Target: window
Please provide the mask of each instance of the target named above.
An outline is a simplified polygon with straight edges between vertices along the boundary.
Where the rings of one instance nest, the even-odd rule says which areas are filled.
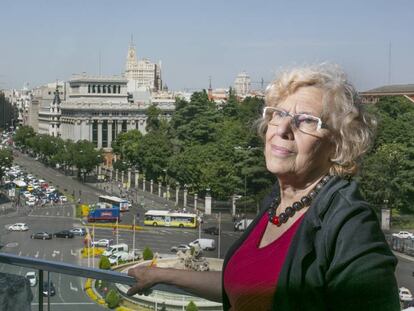
[[[96,120],[94,120],[92,126],[92,141],[97,148],[98,132],[98,124]]]
[[[101,88],[99,84],[97,87],[97,93],[101,93]]]
[[[122,132],[127,132],[127,122],[125,119],[122,123]]]
[[[108,147],[108,121],[106,120],[104,120],[102,126],[102,147]]]

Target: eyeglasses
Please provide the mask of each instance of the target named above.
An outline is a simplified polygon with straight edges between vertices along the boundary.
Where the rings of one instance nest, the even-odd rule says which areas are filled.
[[[282,110],[272,107],[266,106],[268,107],[264,107],[263,114],[263,118],[267,123],[269,125],[275,126],[279,126],[284,121],[286,117],[291,117],[291,123],[293,127],[305,133],[311,134],[323,128],[327,128],[326,124],[324,124],[320,118],[311,115],[305,114],[292,114],[286,111]]]

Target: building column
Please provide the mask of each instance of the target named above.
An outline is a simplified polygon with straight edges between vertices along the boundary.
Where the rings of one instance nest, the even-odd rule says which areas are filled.
[[[117,123],[117,134],[121,133],[122,131],[122,124],[123,120],[118,120]]]
[[[138,188],[139,173],[139,170],[135,170],[135,187]]]
[[[97,148],[102,148],[102,122],[103,124],[102,120],[98,120],[97,123]]]
[[[128,168],[128,182],[127,189],[129,190],[130,189],[131,181],[131,168]]]

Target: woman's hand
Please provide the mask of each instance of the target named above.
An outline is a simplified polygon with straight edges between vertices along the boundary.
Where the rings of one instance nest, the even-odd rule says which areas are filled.
[[[155,273],[158,268],[154,267],[144,266],[138,266],[128,270],[128,275],[133,277],[136,279],[137,283],[128,290],[127,295],[131,296],[135,294],[143,294],[147,295],[151,292],[150,288],[156,284]]]

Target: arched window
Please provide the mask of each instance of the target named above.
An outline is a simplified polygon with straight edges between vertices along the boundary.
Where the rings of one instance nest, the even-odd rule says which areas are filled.
[[[97,93],[101,93],[101,88],[99,84],[97,87],[98,88]]]
[[[108,92],[110,95],[111,91],[111,85],[108,85]]]
[[[91,86],[92,85],[88,84],[88,93],[91,93]]]
[[[118,92],[116,93],[121,93],[121,88],[122,87],[118,86]]]
[[[94,84],[92,87],[92,93],[95,93],[96,92],[96,88]]]
[[[106,93],[106,85],[103,85],[103,93]]]

